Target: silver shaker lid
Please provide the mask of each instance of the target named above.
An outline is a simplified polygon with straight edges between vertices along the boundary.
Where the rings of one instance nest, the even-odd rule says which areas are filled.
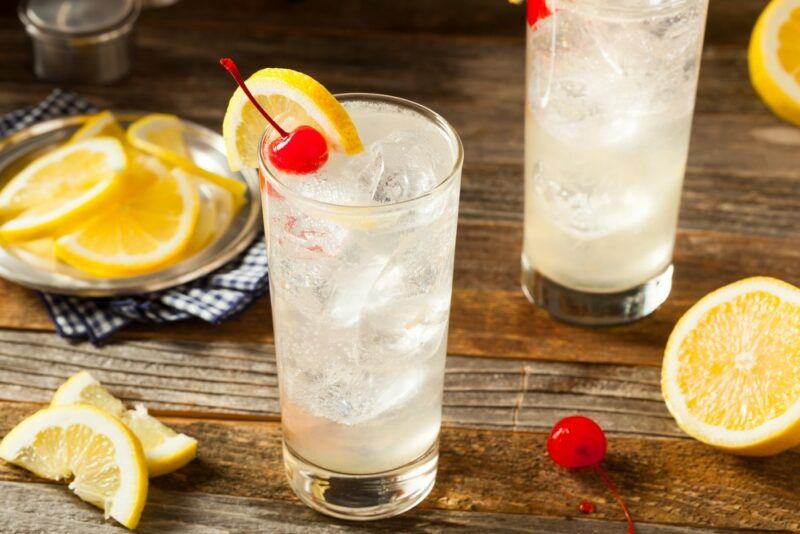
[[[111,31],[126,23],[130,16],[137,11],[137,0],[22,0],[18,9],[19,15],[29,32],[40,32],[54,36],[73,37],[94,35]]]

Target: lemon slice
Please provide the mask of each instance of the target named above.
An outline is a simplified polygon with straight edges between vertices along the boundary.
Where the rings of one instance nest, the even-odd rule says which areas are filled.
[[[137,188],[129,188],[119,200],[75,231],[56,240],[55,249],[57,257],[63,261],[93,275],[107,277],[135,276],[156,270],[169,264],[179,256],[188,243],[196,224],[199,203],[196,189],[193,183],[183,175],[172,172],[159,176],[152,182]]]
[[[79,129],[70,137],[69,142],[73,142],[95,137],[106,136],[114,137],[120,141],[125,141],[125,132],[111,111],[104,111],[89,117]]]
[[[131,529],[137,526],[146,501],[148,486],[147,468],[142,447],[137,438],[117,419],[97,408],[86,405],[72,405],[44,409],[27,418],[10,431],[0,443],[0,458],[29,470],[41,477],[52,480],[65,480],[72,477],[69,487],[82,499],[104,510],[105,514]]]
[[[361,152],[363,148],[355,126],[345,109],[327,89],[308,75],[288,69],[265,68],[252,75],[245,83],[258,102],[283,129],[290,131],[301,125],[309,125],[323,133],[334,149],[350,155]],[[241,89],[237,88],[229,102],[223,122],[223,133],[229,165],[232,171],[258,167],[258,144],[262,135],[269,125]],[[274,129],[268,128],[275,136]]]
[[[100,137],[68,144],[41,157],[30,164],[11,180],[0,193],[0,212],[14,216],[0,227],[0,236],[9,241],[38,238],[66,229],[108,201],[118,190],[121,185],[120,173],[126,166],[125,151],[118,140],[108,137]]]
[[[193,181],[198,189],[200,205],[197,224],[194,232],[181,257],[186,258],[192,256],[213,242],[228,230],[235,214],[233,196],[226,190],[200,176],[187,173],[178,167],[172,172],[183,173]]]
[[[686,312],[676,325],[667,343],[662,370],[662,391],[669,410],[683,430],[700,441],[735,453],[749,455],[770,455],[800,444],[800,289],[776,279],[758,277],[741,280],[706,295]]]
[[[196,457],[197,441],[193,438],[176,432],[148,414],[143,406],[137,405],[135,410],[127,410],[122,402],[109,393],[107,389],[88,372],[82,370],[64,382],[55,393],[51,401],[51,406],[68,405],[78,403],[85,403],[99,408],[121,420],[134,434],[142,444],[150,478],[169,473],[184,466]]]
[[[752,32],[748,53],[748,59],[751,82],[762,99],[775,114],[788,121],[800,126],[800,0],[772,0],[760,16]]]
[[[229,191],[234,197],[237,207],[244,203],[244,196],[247,189],[245,184],[238,180],[211,172],[195,164],[191,159],[183,138],[183,124],[177,116],[163,114],[152,114],[137,120],[128,127],[126,137],[132,146],[144,152],[155,156],[172,165],[178,166],[190,173],[200,175],[219,186]]]

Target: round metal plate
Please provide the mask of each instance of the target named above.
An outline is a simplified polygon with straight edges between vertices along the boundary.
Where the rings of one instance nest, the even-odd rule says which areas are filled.
[[[207,128],[183,119],[185,139],[192,159],[205,169],[243,181],[247,186],[247,198],[227,232],[197,254],[177,264],[147,275],[126,278],[106,279],[95,278],[69,266],[61,266],[55,272],[24,259],[24,255],[14,251],[12,247],[0,243],[0,277],[30,288],[52,293],[96,297],[133,295],[165,289],[194,280],[220,267],[246,249],[260,230],[260,198],[258,176],[254,170],[247,170],[241,173],[231,173],[228,169],[222,136]],[[12,135],[0,143],[0,187],[32,160],[63,142],[87,119],[86,114],[41,122]],[[137,112],[115,114],[124,127],[145,114]]]

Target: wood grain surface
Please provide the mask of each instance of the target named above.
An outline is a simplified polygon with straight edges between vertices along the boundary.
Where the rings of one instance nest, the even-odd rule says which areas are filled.
[[[795,474],[800,467],[800,455],[791,452],[768,459],[739,459],[687,439],[610,437],[606,466],[628,501],[635,518],[644,523],[693,524],[716,528],[747,528],[762,531],[800,529],[800,517],[795,513],[800,500],[800,482]],[[547,433],[444,427],[440,443],[440,463],[436,486],[421,508],[452,511],[531,515],[543,517],[580,517],[577,507],[582,499],[596,503],[598,510],[592,517],[614,521],[625,520],[610,494],[592,472],[565,472],[554,466],[543,450]],[[275,422],[231,421],[208,419],[168,418],[164,421],[180,431],[196,437],[201,444],[197,460],[178,472],[152,480],[153,488],[183,492],[296,501],[284,481],[279,424]],[[14,423],[38,407],[22,403],[4,404],[0,414],[0,432],[4,434]],[[0,480],[35,483],[37,478],[22,469],[5,465],[0,466]]]
[[[800,285],[800,131],[776,119],[754,94],[748,79],[746,52],[750,31],[765,2],[761,0],[711,0],[675,256],[675,285],[670,299],[652,316],[630,326],[585,330],[554,321],[526,301],[518,287],[523,201],[524,6],[510,6],[503,0],[397,0],[389,3],[354,0],[184,0],[169,8],[143,12],[137,27],[135,67],[129,78],[111,85],[64,84],[102,107],[171,112],[218,129],[233,85],[215,60],[232,55],[245,73],[267,65],[292,67],[315,76],[334,92],[361,91],[388,93],[425,103],[449,119],[463,137],[465,155],[445,390],[440,472],[435,489],[421,507],[398,518],[365,525],[331,520],[309,510],[293,497],[282,472],[275,358],[268,297],[234,319],[215,327],[192,321],[161,327],[136,326],[103,347],[59,340],[36,294],[0,280],[0,435],[48,401],[55,387],[77,370],[88,369],[128,403],[142,402],[176,428],[200,439],[199,460],[173,474],[154,480],[140,532],[280,532],[441,531],[577,534],[625,532],[623,519],[611,496],[591,473],[562,471],[551,464],[543,448],[548,429],[558,418],[571,413],[588,413],[609,431],[610,443],[606,467],[629,502],[640,533],[800,532],[800,453],[792,451],[767,459],[743,459],[721,453],[683,436],[667,412],[660,395],[660,365],[664,344],[677,318],[704,293],[745,276],[769,274]],[[122,529],[57,485],[42,482],[23,470],[3,464],[0,468],[0,532],[118,532]],[[32,76],[29,42],[16,16],[16,2],[1,2],[0,13],[0,114],[37,102],[55,87]],[[585,499],[597,504],[597,513],[585,517],[576,508]]]

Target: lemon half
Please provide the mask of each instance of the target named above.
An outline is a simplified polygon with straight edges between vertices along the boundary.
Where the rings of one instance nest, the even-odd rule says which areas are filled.
[[[770,455],[800,444],[800,289],[782,281],[765,277],[743,279],[708,294],[688,310],[678,322],[669,338],[662,367],[662,391],[669,410],[681,428],[696,439],[719,448],[743,455]]]
[[[772,0],[760,16],[753,30],[748,51],[748,59],[751,82],[762,99],[776,115],[800,127],[800,0]]]

